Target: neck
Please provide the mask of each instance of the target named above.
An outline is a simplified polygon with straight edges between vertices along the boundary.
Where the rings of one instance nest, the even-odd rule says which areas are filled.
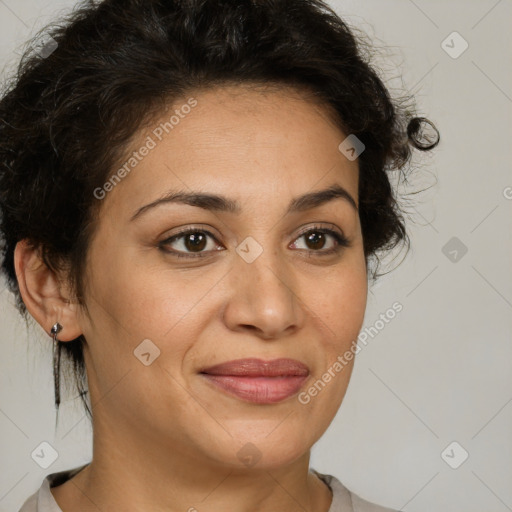
[[[269,468],[247,467],[235,467],[202,457],[193,455],[178,443],[171,447],[157,446],[140,433],[136,433],[132,436],[104,435],[95,428],[93,461],[72,479],[61,486],[52,489],[52,493],[63,512],[76,509],[85,512],[103,510],[123,510],[127,512],[145,510],[172,512],[219,512],[232,509],[242,512],[289,512],[299,510],[311,512],[328,512],[332,499],[332,494],[327,485],[309,470],[309,451],[289,465]]]

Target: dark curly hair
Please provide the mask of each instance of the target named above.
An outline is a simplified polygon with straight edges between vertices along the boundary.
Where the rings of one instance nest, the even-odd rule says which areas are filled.
[[[411,98],[393,99],[365,55],[366,45],[322,0],[109,0],[82,2],[60,23],[43,30],[48,42],[41,48],[39,33],[22,57],[16,76],[7,85],[0,102],[0,232],[2,236],[2,268],[21,314],[28,316],[19,291],[13,257],[16,244],[25,238],[39,253],[49,268],[66,271],[79,304],[85,307],[83,278],[88,244],[96,225],[100,203],[92,192],[104,183],[142,125],[165,104],[194,90],[229,84],[255,84],[292,87],[307,91],[331,113],[344,133],[356,135],[366,148],[359,158],[359,210],[366,262],[403,242],[409,249],[409,238],[386,171],[405,170],[414,149],[429,150],[439,143],[439,134],[430,120],[412,115]],[[73,368],[75,383],[90,418],[91,413],[85,400],[86,376],[82,350],[85,340],[82,336],[61,345]],[[425,138],[421,130],[428,124],[437,136]]]

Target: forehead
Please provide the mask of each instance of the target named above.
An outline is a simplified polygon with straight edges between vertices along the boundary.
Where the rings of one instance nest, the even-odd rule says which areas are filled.
[[[242,86],[226,86],[218,88],[192,92],[162,109],[138,134],[127,153],[127,157],[145,146],[151,147],[127,175],[111,195],[122,197],[124,205],[137,205],[143,200],[152,200],[167,189],[200,190],[237,197],[242,203],[248,199],[264,199],[266,195],[273,194],[274,201],[289,201],[288,196],[278,193],[289,190],[292,196],[325,184],[340,183],[357,201],[358,161],[350,161],[339,151],[338,146],[346,137],[328,110],[320,103],[301,91],[287,88],[257,88]]]

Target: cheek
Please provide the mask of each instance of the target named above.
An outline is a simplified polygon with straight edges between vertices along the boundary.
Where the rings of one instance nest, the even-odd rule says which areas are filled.
[[[315,367],[314,378],[322,380],[312,392],[312,396],[323,395],[312,404],[315,409],[321,402],[326,409],[326,414],[333,416],[341,403],[349,381],[354,361],[354,353],[357,348],[357,339],[363,324],[367,300],[367,280],[366,267],[363,258],[356,258],[334,271],[331,278],[324,280],[322,285],[317,287],[315,295],[311,299],[310,306],[314,313],[317,324],[315,330],[320,333],[318,351],[319,356],[318,360],[319,364]]]
[[[365,263],[361,266],[352,266],[350,272],[342,272],[332,278],[330,286],[318,286],[316,293],[312,298],[310,304],[316,318],[315,331],[320,334],[315,352],[317,360],[311,379],[297,398],[301,412],[308,420],[310,433],[315,437],[308,442],[316,442],[334,418],[343,400],[350,380],[357,348],[357,338],[363,324],[367,298],[367,280]]]
[[[367,284],[366,273],[356,273],[356,272],[347,276],[339,292],[339,298],[338,307],[334,306],[333,317],[334,331],[342,333],[345,343],[348,336],[351,341],[357,338],[363,323],[367,299]]]
[[[114,248],[95,263],[96,274],[91,278],[95,302],[100,302],[110,328],[117,332],[122,331],[122,335],[119,339],[131,345],[139,339],[152,338],[159,341],[171,336],[173,331],[181,331],[185,324],[182,320],[192,314],[208,290],[218,281],[218,277],[207,272],[200,275],[196,272],[177,272],[166,266],[164,259],[152,258],[149,264],[147,255],[133,250],[124,251]]]
[[[94,271],[89,278],[88,308],[92,319],[84,333],[88,343],[86,362],[88,369],[91,396],[99,397],[108,396],[108,400],[100,402],[121,416],[150,414],[157,404],[173,403],[177,410],[186,409],[187,395],[180,391],[181,387],[174,379],[180,380],[179,367],[198,334],[197,313],[202,297],[217,281],[205,275],[203,279],[192,278],[192,274],[180,278],[160,265],[142,265],[134,254],[113,248],[101,252],[101,257],[91,260],[91,267]],[[142,351],[137,352],[139,347],[144,347],[144,352],[149,352],[150,364],[146,366],[137,356],[141,357]]]
[[[310,297],[310,307],[318,318],[319,323],[324,325],[323,331],[326,335],[326,349],[329,353],[333,350],[344,350],[345,345],[349,344],[356,339],[362,326],[366,307],[368,287],[366,269],[364,261],[355,260],[353,264],[350,262],[333,271],[332,275],[323,279],[319,280],[314,292]]]

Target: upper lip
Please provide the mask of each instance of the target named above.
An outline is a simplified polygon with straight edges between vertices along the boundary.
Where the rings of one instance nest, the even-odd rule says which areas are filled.
[[[204,373],[212,375],[254,376],[253,377],[261,376],[266,377],[289,376],[307,376],[309,373],[309,368],[303,363],[297,360],[288,358],[281,358],[267,361],[256,358],[246,358],[221,363],[201,370],[200,373]]]

